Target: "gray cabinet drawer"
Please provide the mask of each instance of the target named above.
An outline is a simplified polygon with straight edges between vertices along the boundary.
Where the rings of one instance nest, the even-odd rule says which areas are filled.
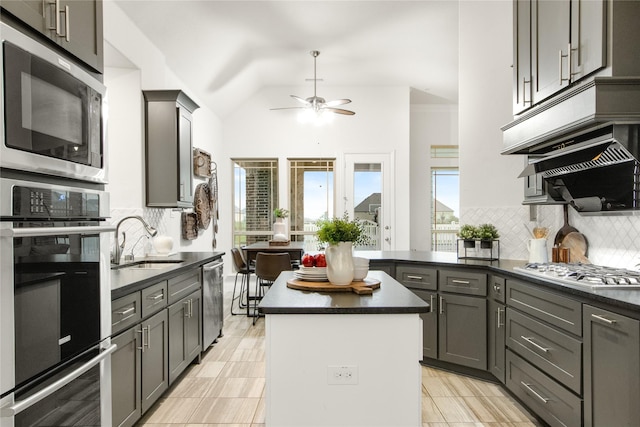
[[[551,426],[581,426],[582,420],[582,400],[556,382],[546,376],[540,371],[507,349],[506,387],[513,393],[529,408]]]
[[[472,272],[452,270],[440,270],[439,273],[438,283],[440,291],[464,294],[482,296],[487,296],[487,274],[478,272]]]
[[[396,280],[397,280],[404,285],[409,288],[433,290],[437,290],[437,281],[438,273],[437,269],[422,266],[404,265],[396,265]]]
[[[512,350],[553,378],[557,380],[572,390],[577,394],[581,394],[581,376],[582,342],[560,331],[517,311],[512,308],[508,308],[506,318],[507,346]]]
[[[172,304],[185,297],[201,287],[201,269],[197,269],[168,280],[168,290],[169,298],[168,303]]]
[[[168,285],[167,281],[163,281],[146,288],[141,291],[142,313],[142,318],[145,318],[154,313],[167,306],[168,297],[167,290]]]
[[[112,301],[111,305],[112,309],[111,317],[112,321],[111,329],[113,334],[123,330],[137,323],[141,318],[141,303],[139,291]]]
[[[488,293],[491,299],[502,303],[506,303],[506,278],[494,275],[489,275],[489,282]]]
[[[507,305],[516,308],[534,317],[578,336],[582,336],[582,307],[581,303],[556,293],[550,292],[513,280],[507,280]]]

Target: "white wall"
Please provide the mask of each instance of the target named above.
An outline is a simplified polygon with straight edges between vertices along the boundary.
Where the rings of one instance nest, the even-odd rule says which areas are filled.
[[[178,79],[167,66],[163,54],[151,43],[113,2],[104,2],[105,72],[105,84],[108,89],[109,115],[108,128],[109,163],[110,167],[108,190],[111,196],[112,223],[128,215],[141,215],[162,234],[170,235],[174,240],[174,251],[203,251],[212,249],[213,227],[201,231],[197,240],[189,241],[181,239],[180,212],[169,209],[145,209],[144,180],[144,110],[142,90],[167,89],[181,89],[201,106],[194,114],[193,146],[207,150],[215,160],[222,143],[220,120],[198,100],[197,94],[189,90],[188,85]],[[133,244],[144,233],[138,221],[123,222],[121,230],[127,231],[127,253]],[[230,240],[220,236],[218,243],[218,248],[229,248]],[[144,252],[142,244],[136,246],[135,254],[140,255]],[[195,179],[194,185],[204,180]]]
[[[494,223],[500,232],[501,257],[521,259],[526,257],[524,222],[528,222],[528,209],[521,205],[523,194],[522,180],[515,179],[524,167],[521,156],[502,156],[502,134],[500,127],[512,120],[512,4],[508,1],[461,1],[459,21],[460,34],[459,55],[459,117],[461,209],[461,223],[479,224],[485,222]]]
[[[410,154],[410,184],[411,200],[410,211],[411,215],[410,222],[411,235],[410,240],[410,250],[427,251],[431,250],[431,168],[436,166],[458,167],[458,159],[439,159],[437,166],[432,160],[430,149],[431,145],[458,145],[458,105],[412,105],[410,117],[410,137],[411,143]]]

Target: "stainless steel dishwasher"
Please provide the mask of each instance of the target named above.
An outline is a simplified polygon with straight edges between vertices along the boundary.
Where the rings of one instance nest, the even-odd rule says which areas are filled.
[[[203,351],[205,350],[220,337],[222,336],[223,320],[223,263],[222,258],[202,266],[203,280],[203,325],[202,329],[203,337]]]

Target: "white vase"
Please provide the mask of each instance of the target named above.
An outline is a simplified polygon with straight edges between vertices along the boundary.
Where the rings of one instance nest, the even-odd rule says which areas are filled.
[[[325,251],[327,264],[327,276],[330,283],[336,285],[348,285],[353,281],[354,273],[354,268],[352,250],[353,246],[352,242],[340,242],[336,244],[330,244]]]
[[[283,218],[277,218],[273,225],[273,240],[278,241],[288,241],[287,225]]]

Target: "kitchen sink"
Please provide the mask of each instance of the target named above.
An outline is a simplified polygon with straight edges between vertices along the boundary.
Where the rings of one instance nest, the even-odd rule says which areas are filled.
[[[114,269],[165,269],[174,266],[183,262],[182,260],[174,260],[152,261],[144,260],[142,261],[136,261],[128,263],[117,265],[112,265],[111,268]]]

